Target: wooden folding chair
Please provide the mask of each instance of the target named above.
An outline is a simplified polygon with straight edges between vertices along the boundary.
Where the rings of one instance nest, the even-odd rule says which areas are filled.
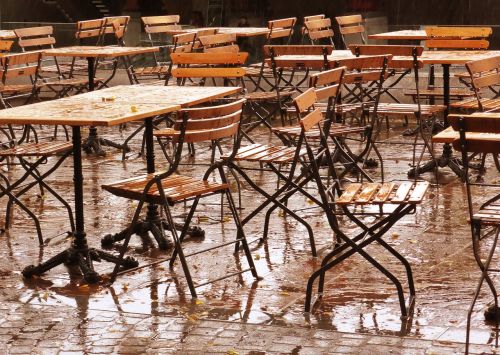
[[[151,66],[131,67],[131,72],[135,83],[143,83],[145,82],[149,85],[157,83],[164,85],[168,85],[173,64],[172,61],[167,59],[166,56],[160,58],[160,54],[154,53],[154,65]],[[170,57],[172,53],[180,52],[187,53],[192,52],[194,43],[196,37],[196,33],[185,33],[187,34],[172,35],[172,45],[161,46]],[[155,42],[151,42],[152,45]]]
[[[316,15],[304,16],[303,20],[303,24],[301,28],[301,43],[304,44],[307,34],[308,31],[306,25],[305,27],[306,22],[320,20],[327,18],[325,14],[318,14],[320,15]]]
[[[103,30],[103,45],[110,43],[114,45],[125,46],[124,37],[126,32],[130,21],[130,16],[111,16],[109,17],[104,17]]]
[[[317,186],[321,201],[330,226],[337,237],[337,241],[343,244],[336,243],[332,251],[323,258],[320,268],[311,274],[307,284],[305,306],[305,311],[310,313],[312,306],[313,287],[318,278],[318,300],[322,297],[324,292],[326,272],[355,254],[359,254],[367,261],[386,276],[396,287],[402,316],[408,316],[412,309],[414,303],[415,291],[411,267],[406,258],[384,241],[383,237],[397,221],[409,214],[415,213],[417,205],[421,203],[429,185],[429,182],[404,182],[399,185],[392,183],[357,183],[345,185],[341,185],[333,164],[333,157],[328,147],[327,139],[330,128],[327,121],[321,136],[321,144],[325,157],[322,161],[323,165],[332,175],[334,183],[326,187],[322,181],[318,160],[314,159],[317,150],[308,143],[306,135],[305,145],[310,162],[310,171]],[[409,301],[407,307],[402,282],[364,249],[374,242],[381,246],[397,259],[403,266],[406,272],[409,291]],[[339,214],[345,216],[361,229],[360,233],[350,236],[352,232],[344,231],[338,219]],[[318,124],[319,120],[310,120],[307,116],[300,123],[305,127],[312,124]],[[363,217],[376,216],[375,220]]]
[[[239,147],[239,126],[244,99],[235,102],[219,106],[181,110],[174,126],[174,142],[177,146],[174,160],[167,171],[155,174],[138,177],[102,186],[105,190],[115,195],[139,201],[131,225],[137,223],[141,211],[144,204],[150,202],[160,205],[170,226],[175,225],[171,210],[173,206],[190,200],[192,204],[179,237],[175,227],[170,230],[174,240],[175,248],[169,263],[172,269],[178,255],[193,299],[197,297],[196,288],[217,281],[249,271],[256,279],[258,276],[238,213],[231,195],[230,187],[224,170],[232,161]],[[226,197],[237,230],[235,239],[201,251],[197,251],[190,255],[196,255],[233,244],[237,245],[242,244],[248,264],[248,268],[231,273],[222,277],[195,285],[186,259],[190,256],[185,254],[182,244],[200,199],[215,194],[221,194]],[[177,174],[183,150],[183,144],[214,140],[223,138],[234,143],[231,151],[225,159],[216,161],[206,172],[201,179]],[[133,228],[129,228],[130,231],[126,237],[120,253],[120,260],[123,260]],[[119,270],[116,266],[111,277],[111,283],[115,278]],[[218,177],[218,181],[214,183],[212,178],[214,174]]]
[[[334,46],[334,32],[332,28],[331,18],[322,18],[324,19],[309,20],[305,23],[304,21],[305,33],[309,39],[309,40],[312,45],[317,44],[321,44],[326,43]]]
[[[55,93],[57,97],[67,96],[73,91],[80,93],[88,87],[88,80],[86,76],[80,77],[74,76],[79,72],[86,70],[87,66],[86,62],[84,63],[73,61],[62,62],[56,57],[43,57],[39,74],[40,82],[43,82],[45,87]],[[35,27],[15,29],[14,31],[18,39],[18,43],[23,52],[50,49],[55,48],[56,40],[53,36],[53,26],[43,26],[41,27]]]
[[[335,18],[339,27],[339,30],[344,48],[347,49],[350,43],[357,44],[365,44],[367,43],[365,35],[365,28],[364,24],[365,22],[361,15],[350,15],[346,16],[340,16]]]
[[[8,168],[15,166],[21,166],[25,171],[19,179],[13,181],[0,170],[0,198],[7,195],[8,199],[5,214],[5,224],[4,229],[8,230],[12,224],[13,209],[14,205],[18,206],[31,217],[35,224],[40,246],[44,243],[41,227],[38,217],[22,202],[21,197],[31,190],[34,187],[39,186],[41,198],[45,197],[45,191],[47,191],[59,201],[61,202],[68,212],[71,227],[70,234],[75,228],[72,210],[70,206],[61,195],[56,192],[45,180],[49,176],[57,169],[72,152],[72,142],[50,142],[33,142],[13,145],[11,148],[3,149],[0,148],[0,166],[5,166]],[[60,156],[54,164],[44,172],[38,171],[43,165],[48,164],[50,159]],[[32,162],[32,158],[37,159]],[[31,181],[27,182],[30,177]]]
[[[306,220],[300,216],[287,205],[287,200],[293,195],[300,193],[313,202],[321,206],[321,202],[303,187],[312,179],[309,169],[310,160],[305,159],[306,152],[304,148],[305,139],[311,134],[316,135],[317,130],[314,124],[307,124],[301,128],[295,140],[288,145],[253,144],[240,148],[234,158],[234,163],[229,164],[229,168],[242,177],[251,188],[263,196],[266,200],[241,220],[243,225],[249,223],[254,217],[267,208],[262,239],[267,239],[271,215],[278,208],[304,226],[307,230],[312,256],[317,256],[313,230]],[[258,186],[246,172],[248,168],[245,164],[259,164],[259,170],[262,165],[266,167],[265,172],[271,172],[276,175],[278,181],[284,181],[283,185],[278,187],[274,192],[269,192]],[[318,122],[323,121],[323,115],[320,109],[312,107],[316,100],[316,94],[312,88],[293,99],[299,113],[305,112],[307,107],[312,110],[304,119],[311,119]],[[339,82],[330,89],[337,90],[342,77],[343,69],[339,69],[337,73]],[[286,172],[282,172],[283,167],[287,167]],[[308,159],[321,159],[315,156]],[[336,105],[332,99],[331,104]]]
[[[475,260],[481,272],[474,295],[469,308],[467,316],[466,345],[466,353],[468,353],[472,314],[484,282],[486,281],[490,293],[493,298],[493,303],[485,312],[485,320],[494,321],[498,328],[500,310],[498,302],[498,295],[492,274],[499,271],[489,267],[495,254],[500,233],[500,195],[498,191],[498,183],[482,183],[472,182],[468,174],[470,168],[468,154],[486,154],[491,153],[495,155],[500,154],[500,116],[486,113],[475,116],[450,115],[448,119],[454,130],[459,132],[459,139],[454,139],[453,148],[461,152],[463,162],[469,220],[471,231],[473,251]],[[482,193],[476,190],[476,185],[493,188],[494,195],[490,195],[490,190],[481,189]],[[489,243],[481,243],[481,240],[489,236],[493,236],[493,241]],[[481,198],[480,207],[476,206]]]
[[[404,57],[412,59],[394,59],[389,62],[388,67],[390,71],[399,72],[401,76],[388,86],[392,88],[404,77],[413,72],[413,79],[416,94],[415,99],[415,104],[405,104],[397,102],[393,103],[379,103],[377,110],[377,114],[379,117],[375,131],[374,140],[376,141],[380,135],[382,118],[385,118],[388,127],[389,118],[403,117],[407,123],[409,117],[414,117],[417,125],[417,130],[403,133],[406,135],[414,134],[415,138],[412,144],[413,148],[413,166],[419,167],[426,149],[427,149],[434,159],[433,149],[430,143],[430,139],[433,133],[434,125],[438,115],[442,115],[447,108],[443,105],[422,104],[420,97],[420,79],[419,72],[423,67],[423,63],[419,59],[423,51],[423,47],[417,46],[389,45],[350,45],[351,51],[357,55],[377,55],[388,53],[396,57]],[[416,156],[419,136],[423,142],[423,147],[417,160]],[[383,143],[394,144],[408,144],[404,142],[386,141]],[[417,169],[411,169],[412,174]]]
[[[294,33],[294,28],[298,18],[292,17],[294,18],[288,18],[268,21],[268,25],[269,31],[266,37],[266,41],[265,46],[270,45],[289,45]],[[246,76],[253,84],[255,86],[253,91],[267,91],[266,85],[272,87],[273,72],[266,64],[266,59],[270,58],[270,53],[264,49],[263,54],[264,60],[259,63],[255,63],[246,68]]]

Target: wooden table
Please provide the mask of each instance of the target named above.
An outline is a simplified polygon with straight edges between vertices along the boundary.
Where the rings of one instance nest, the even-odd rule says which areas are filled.
[[[45,55],[60,57],[81,58],[86,58],[88,63],[88,79],[89,91],[95,90],[95,60],[102,58],[114,58],[125,57],[147,53],[158,52],[160,47],[132,47],[110,46],[70,46],[65,47],[50,49],[44,51]],[[100,138],[95,127],[91,126],[89,131],[89,135],[84,143],[84,147],[87,152],[94,152],[99,155],[104,155],[105,153],[101,146],[111,146],[120,149],[126,149],[126,146],[114,142],[106,139]],[[107,82],[114,76],[113,72]],[[132,79],[127,71],[131,84]]]
[[[27,267],[22,271],[25,277],[40,275],[58,265],[69,262],[76,263],[82,272],[86,281],[90,283],[99,281],[99,276],[92,267],[92,260],[100,259],[114,263],[118,263],[118,258],[111,254],[88,246],[85,232],[83,187],[84,179],[82,169],[81,142],[81,134],[80,130],[82,126],[114,126],[127,122],[139,120],[145,120],[145,135],[147,154],[147,173],[154,173],[153,117],[179,110],[183,106],[201,102],[230,95],[240,90],[240,88],[226,87],[202,87],[150,86],[119,86],[108,89],[77,95],[70,97],[7,109],[0,111],[0,124],[34,124],[57,125],[62,124],[72,126],[73,154],[74,167],[75,221],[76,226],[72,246],[50,259],[36,266],[32,265]],[[137,262],[131,258],[125,258],[121,266],[127,268],[137,266]],[[147,213],[158,219],[158,213],[155,206],[151,205]],[[114,97],[113,101],[103,101],[101,97]]]
[[[168,113],[180,109],[179,105],[159,103],[138,103],[132,106],[129,102],[99,102],[88,93],[81,95],[12,108],[0,110],[0,124],[23,124],[68,125],[72,126],[74,187],[75,203],[75,228],[72,245],[67,249],[39,265],[29,265],[22,271],[25,277],[40,275],[56,266],[65,263],[77,264],[86,281],[90,283],[98,282],[99,276],[93,267],[93,260],[104,260],[109,262],[118,263],[119,259],[111,254],[88,246],[85,230],[82,162],[81,149],[81,126],[114,126],[126,122],[145,119],[147,130],[146,137],[151,136],[147,140],[151,150],[153,141],[152,130],[152,118],[157,115]],[[120,265],[125,268],[137,267],[137,261],[131,258],[126,258]]]
[[[166,31],[165,32],[173,35],[178,34],[197,32],[202,30],[206,30],[217,29],[218,33],[230,34],[234,34],[238,37],[249,37],[267,35],[269,32],[269,28],[265,27],[206,27],[202,28],[192,28],[174,29]]]
[[[0,40],[6,40],[13,39],[17,38],[13,30],[0,30]]]
[[[427,35],[425,30],[397,30],[399,31],[394,31],[376,34],[372,34],[368,36],[369,39],[380,40],[399,40],[403,41],[408,40],[416,40],[414,41],[428,40],[429,36]]]
[[[458,130],[457,132],[450,126],[445,129],[432,137],[432,141],[435,143],[439,143],[450,144],[455,140],[460,138]],[[500,142],[500,134],[489,133],[467,132],[467,138],[476,139],[488,139],[488,140]],[[500,117],[500,113],[475,113],[470,116],[485,117]]]

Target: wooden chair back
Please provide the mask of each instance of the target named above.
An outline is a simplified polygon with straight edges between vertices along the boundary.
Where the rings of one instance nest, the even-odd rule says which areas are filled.
[[[340,59],[334,62],[334,67],[346,67],[346,72],[344,76],[344,84],[365,84],[380,80],[384,82],[386,70],[392,58],[392,55],[376,55],[374,56],[367,56],[352,58]]]
[[[104,17],[104,22],[103,26],[104,26],[103,32],[104,40],[106,40],[106,36],[114,38],[111,40],[114,41],[120,46],[124,46],[125,44],[123,39],[129,24],[130,20],[130,16],[113,16],[111,17]]]
[[[462,152],[485,153],[500,154],[500,117],[485,113],[480,114],[485,117],[475,116],[451,115],[448,117],[448,121],[453,128],[455,130],[460,132],[460,138],[453,141],[453,145],[454,149]]]
[[[180,111],[180,117],[187,114],[188,118],[184,124],[186,132],[184,138],[184,142],[189,143],[195,143],[205,141],[210,141],[228,138],[235,137],[238,132],[244,99],[241,99],[224,105],[196,108],[185,109]],[[178,130],[182,128],[183,121],[178,119],[175,123],[174,128]]]
[[[426,33],[431,39],[426,41],[426,47],[433,49],[489,49],[489,43],[488,38],[492,35],[492,31],[491,27],[450,27],[433,26],[425,28]]]
[[[270,44],[273,40],[280,39],[286,44],[289,44],[291,39],[294,32],[294,27],[297,21],[297,17],[291,17],[293,18],[288,18],[273,20],[268,21],[268,25],[269,31],[267,38],[267,43]]]
[[[331,19],[329,18],[323,18],[325,19],[313,20],[304,23],[306,31],[312,45],[322,41],[326,41],[333,46],[334,44],[333,38],[334,36],[334,32],[332,28]]]
[[[100,45],[103,37],[104,25],[104,19],[96,19],[80,21],[77,22],[77,29],[75,33],[75,38],[80,41],[91,38],[96,41],[92,44]]]
[[[270,58],[270,63],[277,68],[305,68],[321,70],[328,68],[328,57],[333,51],[334,47],[330,45],[266,45],[263,49],[264,56]],[[279,56],[292,56],[294,57],[281,58]]]
[[[217,34],[206,36],[198,36],[197,38],[200,43],[201,47],[203,48],[203,52],[239,52],[239,47],[236,42],[236,34],[222,34]]]
[[[320,15],[315,15],[305,16],[303,19],[303,24],[301,28],[301,39],[302,37],[301,43],[304,43],[305,36],[307,35],[307,29],[305,25],[307,21],[314,21],[324,19],[326,16],[323,14],[318,14]]]
[[[186,109],[179,111],[179,118],[174,125],[174,129],[180,131],[173,138],[173,142],[178,142],[181,135],[184,143],[195,143],[218,140],[228,138],[233,138],[238,136],[239,128],[243,106],[246,100],[242,99],[223,105]]]
[[[149,35],[151,34],[164,33],[173,30],[179,30],[183,28],[179,25],[180,15],[166,15],[164,16],[149,16],[141,17],[142,23],[143,23],[145,32]]]
[[[422,55],[424,48],[423,46],[400,45],[360,45],[352,44],[348,46],[352,53],[358,57],[361,56],[385,55],[389,54],[393,56],[404,57],[408,57],[408,59],[404,58],[394,58],[389,62],[388,67],[395,69],[421,69],[424,63],[417,58]]]
[[[31,51],[24,53],[8,54],[0,57],[0,65],[1,73],[0,79],[2,86],[6,85],[8,80],[15,79],[22,77],[30,77],[33,84],[35,83],[38,78],[38,73],[40,68],[42,57],[42,51]]]
[[[172,63],[178,67],[172,70],[172,76],[179,79],[182,78],[242,78],[245,74],[245,70],[241,67],[246,61],[248,57],[248,53],[244,52],[210,52],[208,53],[172,53],[171,57]],[[188,67],[191,65],[196,65],[196,67]]]
[[[482,101],[482,97],[484,89],[491,88],[495,93],[498,89],[493,88],[500,86],[500,56],[473,61],[466,63],[466,67],[470,75],[472,87],[478,102],[479,111],[485,111]]]
[[[330,104],[336,103],[340,93],[340,89],[345,73],[345,67],[336,68],[328,70],[310,75],[309,87],[315,88],[316,98],[317,96],[317,101],[329,100],[333,98],[333,102]]]
[[[15,29],[14,32],[18,38],[18,43],[23,51],[40,50],[49,48],[53,48],[56,41],[53,35],[53,26],[42,26],[40,27],[35,27],[23,28]]]
[[[350,15],[348,16],[342,16],[336,17],[336,19],[344,46],[346,49],[348,45],[347,40],[347,36],[352,37],[354,36],[359,38],[355,41],[362,44],[366,44],[365,31],[364,20],[361,15]]]

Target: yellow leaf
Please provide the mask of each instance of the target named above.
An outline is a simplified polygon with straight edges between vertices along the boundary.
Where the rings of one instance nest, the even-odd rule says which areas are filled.
[[[131,105],[130,109],[131,107],[131,112],[138,112],[138,110],[137,106],[133,105]]]
[[[42,296],[40,297],[45,301],[47,301],[49,296],[48,292],[44,292]]]
[[[204,302],[198,299],[196,299],[195,302],[196,305],[202,305]]]
[[[124,283],[122,287],[123,291],[127,291],[129,287],[128,283]]]
[[[210,219],[206,216],[199,216],[198,218],[198,222],[206,222]]]
[[[281,294],[279,295],[285,296],[289,296],[289,293],[284,291],[283,291],[279,293]]]
[[[224,216],[223,221],[223,222],[227,222],[230,221],[231,218],[229,216]]]
[[[260,254],[256,253],[258,254],[255,254],[254,259],[256,260],[260,260],[261,256],[260,258]]]
[[[399,233],[395,232],[393,232],[391,236],[393,239],[397,239],[399,237]]]
[[[234,349],[231,349],[229,350],[228,350],[226,354],[229,355],[236,355],[240,354]]]

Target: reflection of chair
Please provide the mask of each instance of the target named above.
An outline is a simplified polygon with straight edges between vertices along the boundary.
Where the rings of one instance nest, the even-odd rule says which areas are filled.
[[[186,109],[179,112],[179,117],[174,126],[175,133],[173,141],[177,146],[174,160],[166,172],[137,177],[103,186],[103,188],[115,195],[140,201],[131,224],[133,225],[137,222],[144,203],[153,203],[161,205],[170,226],[175,225],[170,208],[176,204],[193,201],[179,237],[175,228],[171,229],[175,245],[175,249],[169,264],[172,268],[178,255],[192,296],[197,297],[195,288],[206,284],[249,271],[257,278],[257,274],[237,211],[231,195],[230,187],[225,174],[224,168],[231,163],[239,146],[239,124],[244,100],[239,100],[225,105],[190,109]],[[248,268],[196,286],[192,279],[186,258],[190,256],[184,254],[182,244],[200,199],[215,194],[221,194],[227,198],[230,210],[237,229],[236,238],[231,241],[191,254],[195,255],[233,244],[242,243],[248,264]],[[227,159],[217,161],[209,167],[202,179],[181,175],[177,173],[182,154],[183,144],[188,143],[217,140],[225,138],[230,142],[234,141],[233,150],[229,154]],[[129,232],[124,241],[120,255],[121,260],[126,251],[133,228],[129,228]],[[114,280],[118,271],[118,266],[114,271],[111,279]],[[217,182],[213,182],[212,177],[218,176]]]
[[[496,154],[500,153],[500,120],[498,116],[490,117],[487,113],[476,116],[449,116],[449,121],[454,130],[459,131],[461,137],[453,142],[453,147],[461,152],[464,166],[464,177],[466,185],[467,199],[474,257],[481,272],[474,296],[468,312],[467,319],[466,352],[467,353],[470,337],[471,320],[474,307],[485,280],[493,298],[493,304],[485,312],[485,319],[495,321],[497,326],[500,318],[500,310],[498,302],[498,296],[494,282],[490,274],[496,271],[490,267],[497,245],[500,229],[500,195],[498,191],[498,184],[492,184],[472,183],[468,174],[469,168],[468,153],[483,154],[491,153]],[[484,199],[484,194],[476,190],[476,185],[483,185],[496,188],[495,194],[491,196],[477,208],[477,200],[473,197],[480,194]],[[480,243],[483,238],[493,235],[492,243]],[[480,256],[486,251],[486,258]]]
[[[366,44],[364,20],[361,15],[350,15],[346,16],[340,16],[336,18],[341,36],[342,42],[346,49],[350,43],[357,44]],[[350,40],[355,39],[352,41]]]

